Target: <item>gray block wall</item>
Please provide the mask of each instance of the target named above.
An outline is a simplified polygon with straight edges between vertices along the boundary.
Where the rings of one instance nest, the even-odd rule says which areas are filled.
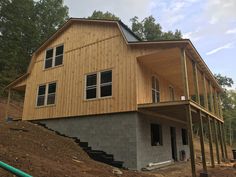
[[[124,162],[124,166],[133,169],[137,169],[137,155],[136,128],[137,112],[131,112],[127,113],[123,113],[111,114],[92,116],[88,116],[69,118],[50,119],[46,120],[42,120],[39,122],[46,124],[46,126],[52,129],[71,137],[78,137],[81,141],[88,142],[89,146],[91,146],[93,150],[100,150],[104,151],[109,154],[113,154],[115,160]]]
[[[60,132],[71,137],[77,137],[82,141],[87,142],[91,146],[93,150],[102,150],[109,154],[113,154],[115,160],[124,162],[124,166],[131,169],[138,169],[138,171],[152,162],[161,162],[169,160],[172,160],[170,127],[176,127],[176,134],[177,154],[179,159],[181,149],[185,151],[188,159],[189,157],[189,149],[188,145],[182,145],[181,127],[185,129],[186,125],[177,123],[172,121],[168,121],[164,119],[145,115],[135,112],[128,112],[126,113],[121,113],[90,116],[85,116],[69,118],[63,118],[42,120],[39,122],[46,124],[47,127]],[[163,146],[151,146],[151,135],[150,124],[152,123],[157,123],[162,125],[163,142]]]
[[[142,169],[140,168],[145,167],[151,162],[161,162],[165,161],[172,160],[171,140],[170,131],[170,127],[175,127],[176,129],[176,137],[177,151],[178,161],[180,157],[180,151],[184,149],[186,153],[186,157],[189,158],[189,146],[187,145],[183,145],[182,140],[181,128],[185,128],[186,126],[187,125],[177,123],[172,121],[168,121],[164,119],[156,117],[149,116],[142,114],[138,114],[137,121],[137,169]],[[151,146],[151,135],[150,124],[153,124],[151,123],[156,123],[162,125],[163,145],[159,146]]]

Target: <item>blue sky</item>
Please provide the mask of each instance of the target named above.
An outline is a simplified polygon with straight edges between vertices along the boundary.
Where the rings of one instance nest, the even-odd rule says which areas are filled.
[[[236,83],[236,0],[118,0],[88,0],[84,1],[80,0],[64,0],[64,2],[69,8],[69,15],[72,17],[86,17],[92,14],[93,10],[109,11],[120,17],[123,22],[130,26],[130,18],[137,16],[142,19],[150,15],[153,15],[163,28],[164,31],[179,29],[182,31],[184,38],[189,38],[193,43],[213,73],[220,73],[232,78]],[[234,84],[234,88],[236,88],[236,84]]]

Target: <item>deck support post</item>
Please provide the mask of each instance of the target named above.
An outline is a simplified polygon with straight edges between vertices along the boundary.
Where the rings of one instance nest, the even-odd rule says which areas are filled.
[[[228,156],[226,143],[226,139],[225,132],[224,123],[221,123],[223,136],[223,141],[225,153],[225,157],[227,161],[228,160]]]
[[[199,89],[198,78],[197,64],[194,62],[192,64],[193,68],[193,72],[194,84],[195,89],[196,101],[198,103],[200,103]]]
[[[8,96],[6,108],[5,113],[5,118],[7,121],[9,112],[10,106],[11,94],[11,90],[9,88],[8,92]]]
[[[216,121],[217,120],[213,119],[213,126],[214,138],[216,149],[216,151],[217,163],[220,164],[219,147],[218,140],[218,135],[217,130]]]
[[[189,142],[190,153],[191,163],[192,177],[196,177],[196,173],[195,158],[194,146],[193,139],[193,129],[192,116],[191,109],[190,105],[187,105],[186,108],[186,115],[187,121]]]
[[[220,143],[221,151],[222,161],[225,161],[225,153],[224,155],[225,150],[224,152],[223,140],[222,129],[221,124],[218,120],[218,125],[219,133]]]
[[[209,147],[210,153],[211,165],[214,169],[215,165],[214,158],[213,149],[212,134],[211,119],[208,114],[207,116],[208,127],[209,135]]]
[[[205,153],[204,140],[204,136],[203,123],[202,112],[199,110],[198,114],[199,112],[200,126],[200,142],[201,148],[202,162],[203,170],[200,174],[200,176],[207,176],[207,169],[206,162]]]
[[[186,55],[185,48],[181,48],[181,58],[180,56],[181,60],[182,76],[183,83],[184,87],[185,100],[189,100],[189,90],[188,79],[187,66],[186,59]]]

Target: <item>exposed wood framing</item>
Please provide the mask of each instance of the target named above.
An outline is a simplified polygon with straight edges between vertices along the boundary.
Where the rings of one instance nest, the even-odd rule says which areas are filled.
[[[215,167],[214,157],[213,150],[213,146],[212,142],[213,144],[212,139],[212,125],[210,116],[208,114],[207,119],[209,134],[209,148],[210,152],[211,166],[214,167]]]
[[[223,141],[224,145],[225,155],[226,160],[228,160],[228,156],[226,142],[226,138],[224,125],[222,122],[221,124],[223,136]]]
[[[181,60],[181,63],[182,77],[184,89],[185,99],[188,100],[190,99],[189,94],[189,90],[188,77],[187,66],[186,57],[185,48],[181,48],[181,55],[180,53],[181,57],[180,56]]]
[[[197,65],[195,62],[192,62],[193,67],[193,71],[194,85],[196,98],[196,102],[200,104],[199,88],[198,80],[198,76]]]
[[[219,145],[218,134],[216,122],[217,122],[214,118],[213,121],[213,126],[214,138],[216,149],[216,151],[217,163],[220,164],[219,147]]]
[[[225,154],[223,142],[223,134],[221,124],[222,123],[218,122],[218,127],[219,133],[220,143],[221,151],[222,161],[225,161]]]
[[[192,177],[196,177],[196,173],[195,154],[194,148],[193,137],[193,129],[192,116],[191,109],[190,105],[187,105],[186,108],[186,116],[187,120],[188,132],[190,153],[191,163]]]
[[[214,107],[214,102],[213,95],[213,91],[211,82],[209,82],[210,92],[210,104],[211,102],[210,106],[211,104],[211,110],[213,114],[215,112]]]
[[[200,121],[200,141],[201,149],[202,161],[203,169],[203,173],[207,173],[207,168],[206,163],[205,152],[204,141],[204,137],[203,122],[201,112],[200,110],[198,113]]]
[[[206,80],[204,72],[202,76],[203,78],[203,83],[204,97],[204,107],[207,109],[205,110],[209,110],[208,103],[208,96],[207,91]]]

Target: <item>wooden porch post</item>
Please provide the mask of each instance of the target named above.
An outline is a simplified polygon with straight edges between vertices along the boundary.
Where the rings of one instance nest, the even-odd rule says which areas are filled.
[[[205,154],[204,139],[204,135],[203,124],[202,115],[201,111],[199,111],[200,127],[200,138],[201,150],[202,160],[203,170],[202,174],[207,174],[207,170],[206,161]]]
[[[198,74],[196,62],[192,62],[193,68],[193,74],[194,82],[195,92],[196,98],[196,102],[200,104],[199,88],[198,78]]]
[[[211,106],[211,110],[214,114],[214,106],[213,103],[214,105],[213,93],[212,89],[212,85],[213,84],[209,83],[210,91],[210,100]]]
[[[11,92],[10,88],[8,91],[8,96],[6,108],[5,113],[5,119],[7,120],[9,112],[10,106]]]
[[[181,48],[181,58],[180,56],[181,60],[182,76],[183,83],[184,87],[185,100],[189,100],[189,88],[188,79],[187,68],[186,57],[185,48]]]
[[[218,120],[218,127],[219,131],[220,143],[221,149],[222,161],[225,161],[225,156],[224,151],[223,140],[222,131],[221,127],[222,129],[221,124]]]
[[[212,167],[215,167],[214,157],[213,152],[212,137],[212,133],[211,120],[208,114],[207,117],[208,121],[207,119],[208,124],[209,136],[209,148],[210,152],[211,164]]]
[[[219,98],[218,102],[219,106],[220,117],[223,118],[223,115],[221,103],[221,98],[219,93],[218,96],[218,100]]]
[[[204,105],[207,110],[209,110],[208,105],[208,94],[207,93],[206,80],[204,72],[202,76],[203,78],[203,83],[204,97]]]
[[[196,177],[196,173],[195,160],[195,154],[194,150],[193,135],[192,118],[191,109],[190,105],[187,105],[186,108],[186,115],[187,121],[189,140],[190,155],[191,161],[192,177]]]
[[[213,120],[213,124],[214,138],[215,142],[216,150],[217,163],[220,164],[219,148],[218,139],[217,128],[216,124],[216,120],[214,118]]]
[[[225,132],[224,123],[221,123],[223,135],[223,141],[224,145],[225,155],[226,160],[228,160],[228,155],[227,150],[226,141]]]
[[[216,108],[215,112],[218,117],[219,117],[220,113],[219,115],[219,110],[218,97],[216,89],[214,92],[215,98],[215,108]]]

